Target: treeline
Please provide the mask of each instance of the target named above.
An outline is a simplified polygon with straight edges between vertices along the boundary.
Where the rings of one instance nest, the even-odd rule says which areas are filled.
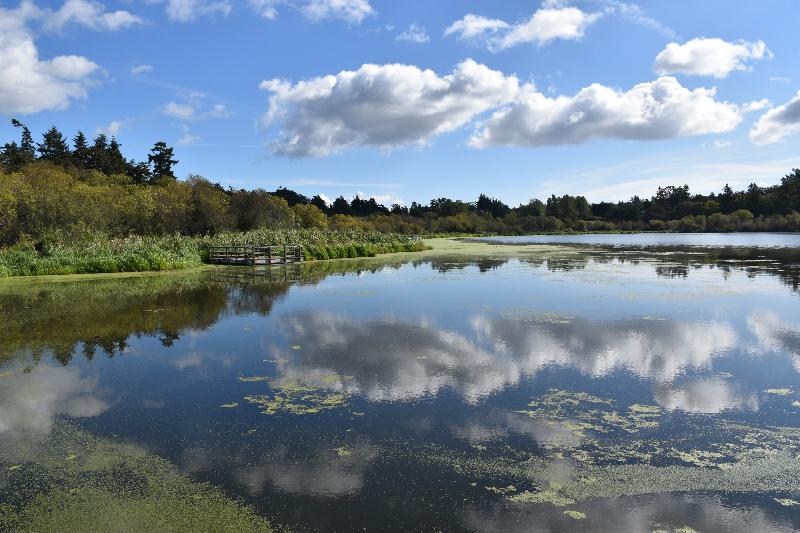
[[[225,188],[197,175],[179,181],[174,174],[174,150],[163,142],[156,142],[144,162],[125,158],[116,139],[99,133],[90,143],[81,131],[69,142],[55,126],[47,130],[37,144],[26,125],[12,119],[12,124],[20,130],[20,140],[6,143],[0,153],[0,246],[26,241],[74,242],[91,235],[119,236],[136,235],[212,235],[223,232],[257,230],[261,228],[313,228],[352,231],[415,234],[448,233],[520,233],[584,231],[800,231],[800,170],[794,170],[773,186],[763,187],[753,184],[739,192],[728,186],[715,195],[693,195],[687,185],[662,187],[650,198],[633,197],[629,201],[590,203],[584,196],[552,196],[544,201],[535,199],[513,208],[482,193],[474,203],[440,197],[425,204],[383,206],[373,199],[337,197],[329,206],[321,196],[308,197],[284,187],[274,191]]]

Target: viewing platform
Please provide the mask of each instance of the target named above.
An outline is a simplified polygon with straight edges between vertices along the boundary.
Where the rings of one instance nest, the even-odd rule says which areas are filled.
[[[299,245],[263,246],[244,245],[244,246],[209,247],[209,262],[213,264],[228,265],[247,265],[252,266],[261,265],[284,264],[302,262],[304,258],[303,247]]]

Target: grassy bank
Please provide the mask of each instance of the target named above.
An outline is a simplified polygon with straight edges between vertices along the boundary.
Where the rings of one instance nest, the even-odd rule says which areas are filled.
[[[40,241],[26,241],[0,250],[0,277],[19,276],[158,271],[190,268],[202,265],[208,259],[208,247],[213,246],[252,244],[267,245],[299,244],[304,245],[306,260],[318,260],[354,257],[369,257],[385,253],[419,251],[425,249],[422,240],[413,236],[393,234],[302,229],[292,230],[262,230],[248,232],[224,233],[213,236],[190,237],[177,235],[115,238],[96,237],[78,242]]]

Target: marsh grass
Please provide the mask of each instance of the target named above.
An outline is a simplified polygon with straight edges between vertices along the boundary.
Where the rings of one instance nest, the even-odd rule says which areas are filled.
[[[163,236],[133,236],[121,238],[94,236],[77,241],[53,240],[26,241],[0,250],[0,277],[158,271],[192,268],[207,262],[209,246],[256,245],[281,245],[296,244],[303,245],[306,261],[347,258],[372,257],[379,254],[418,251],[426,249],[421,239],[409,235],[304,229],[269,230],[262,229],[249,232],[232,233],[195,237],[177,235]]]

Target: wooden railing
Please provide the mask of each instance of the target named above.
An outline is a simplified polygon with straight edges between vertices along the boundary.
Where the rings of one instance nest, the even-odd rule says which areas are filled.
[[[304,260],[303,246],[297,245],[269,246],[259,246],[246,245],[242,246],[209,247],[209,261],[213,264],[246,265],[260,265],[283,264],[299,262]]]

